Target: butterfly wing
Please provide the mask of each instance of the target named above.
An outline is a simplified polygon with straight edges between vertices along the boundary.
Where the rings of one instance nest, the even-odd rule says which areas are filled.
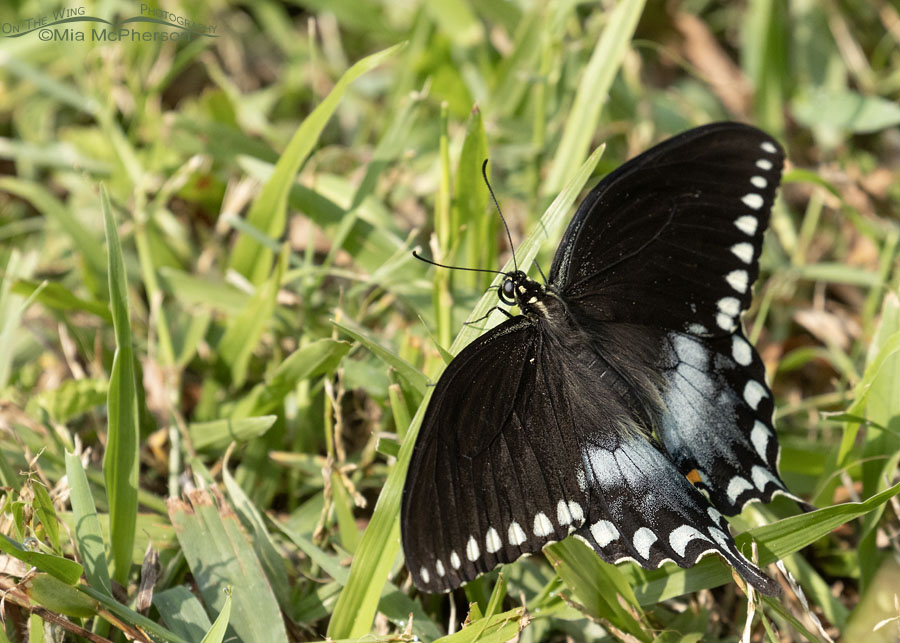
[[[588,319],[586,327],[611,322],[635,327],[632,341],[656,346],[657,359],[642,366],[666,377],[663,402],[653,413],[660,440],[683,474],[694,476],[719,510],[729,515],[739,513],[748,501],[769,501],[775,493],[787,493],[777,471],[778,445],[772,423],[773,404],[760,358],[740,332],[740,313],[749,306],[752,285],[758,275],[758,259],[784,160],[783,150],[771,137],[753,127],[735,123],[717,123],[687,131],[632,159],[603,179],[581,204],[555,256],[550,279],[555,288]]]
[[[719,552],[756,588],[768,594],[778,593],[777,585],[737,553],[723,519],[654,444],[644,423],[640,391],[631,384],[621,365],[640,363],[646,356],[630,355],[626,346],[619,353],[620,366],[606,361],[595,351],[587,334],[561,332],[557,317],[550,323],[522,316],[506,322],[467,347],[449,365],[434,392],[414,450],[404,491],[401,518],[404,551],[415,585],[430,592],[451,590],[502,563],[511,562],[575,531],[610,563],[630,558],[651,569],[669,559],[687,568],[703,553]]]
[[[569,526],[581,526],[587,495],[572,471],[579,450],[571,426],[559,424],[554,410],[558,400],[565,399],[564,382],[552,375],[553,364],[542,347],[543,336],[532,319],[520,315],[499,325],[466,347],[447,367],[433,393],[414,448],[403,494],[401,517],[403,548],[415,585],[429,592],[449,591],[502,563],[511,562],[569,534]]]
[[[714,505],[727,515],[739,514],[747,502],[757,500],[768,502],[778,492],[800,500],[787,491],[777,472],[779,447],[772,423],[774,406],[771,392],[766,384],[764,367],[756,351],[739,330],[728,337],[703,338],[670,331],[663,340],[663,360],[660,366],[667,380],[664,390],[664,408],[659,433],[669,455],[683,473],[696,472],[696,485],[707,492]]]
[[[770,137],[756,128],[736,123],[717,123],[689,130],[654,147],[608,174],[584,199],[567,230],[555,256],[549,280],[569,300],[580,306],[597,320],[645,324],[705,336],[729,334],[739,327],[739,315],[751,302],[751,286],[758,275],[758,258],[784,160],[782,148]]]

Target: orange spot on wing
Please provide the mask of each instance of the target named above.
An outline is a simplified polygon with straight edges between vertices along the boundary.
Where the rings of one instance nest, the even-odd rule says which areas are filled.
[[[694,469],[686,474],[686,478],[693,484],[695,485],[701,482],[700,472],[696,469]]]

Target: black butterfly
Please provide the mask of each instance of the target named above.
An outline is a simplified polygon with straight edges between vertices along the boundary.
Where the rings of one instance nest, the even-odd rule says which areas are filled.
[[[759,592],[776,596],[780,586],[738,552],[722,514],[735,515],[749,502],[788,493],[777,471],[779,447],[772,424],[773,400],[759,355],[741,332],[740,313],[749,306],[763,240],[785,156],[780,145],[762,131],[739,123],[717,123],[689,130],[650,149],[605,177],[580,205],[556,253],[547,285],[531,280],[520,270],[505,274],[498,297],[523,311],[472,342],[450,363],[434,390],[413,453],[402,499],[402,539],[408,567],[416,586],[429,593],[451,590],[498,566],[574,533],[612,564],[629,558],[650,569],[668,560],[689,568],[705,553],[719,553]]]

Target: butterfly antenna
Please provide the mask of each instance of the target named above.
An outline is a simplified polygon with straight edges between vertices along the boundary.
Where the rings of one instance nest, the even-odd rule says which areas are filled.
[[[435,262],[425,258],[418,254],[416,250],[412,250],[412,254],[416,259],[435,266],[449,269],[490,273],[495,274],[505,274],[500,271],[485,269],[451,266]]]
[[[514,247],[508,225],[498,203],[488,179],[486,172],[486,168],[488,163],[488,159],[485,159],[482,166],[482,172],[484,180],[506,231],[514,262],[515,271],[518,271],[517,261],[516,259]]]
[[[538,263],[535,259],[534,264],[537,268],[543,280],[545,287],[548,283],[547,279],[546,277],[539,263]]]

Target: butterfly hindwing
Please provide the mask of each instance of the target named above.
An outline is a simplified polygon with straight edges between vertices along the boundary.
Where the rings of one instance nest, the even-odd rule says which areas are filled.
[[[600,320],[646,324],[705,336],[729,334],[739,327],[739,315],[750,303],[752,285],[758,275],[758,259],[783,165],[783,150],[773,139],[757,129],[737,123],[718,123],[694,129],[674,137],[629,161],[603,179],[583,201],[570,224],[554,258],[549,280],[567,297]]]
[[[682,567],[691,567],[704,554],[717,553],[726,559],[752,585],[769,595],[778,594],[778,585],[755,567],[737,550],[724,519],[651,441],[637,433],[622,435],[614,444],[605,436],[597,436],[601,442],[587,441],[583,451],[583,463],[592,491],[586,523],[575,533],[610,563],[632,560],[651,570],[670,560]]]
[[[730,336],[703,338],[671,331],[664,338],[660,368],[666,377],[663,418],[660,424],[660,437],[670,457],[685,475],[696,472],[699,487],[705,490],[716,507],[728,516],[740,513],[746,503],[757,500],[768,502],[777,493],[788,494],[777,470],[779,448],[772,421],[774,407],[772,394],[766,383],[764,366],[756,351],[739,330]]]

